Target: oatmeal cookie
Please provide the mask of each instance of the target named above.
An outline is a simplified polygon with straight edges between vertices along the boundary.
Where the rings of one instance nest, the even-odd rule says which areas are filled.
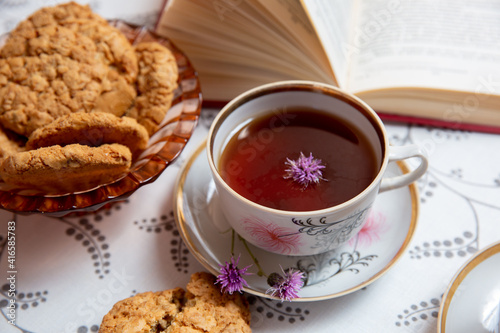
[[[129,170],[131,163],[131,152],[127,147],[119,144],[103,145],[96,147],[92,147],[76,144],[71,145],[45,147],[40,149],[15,153],[7,157],[0,165],[0,177],[8,184],[23,188],[40,190],[46,193],[59,194],[87,190],[102,184],[109,183],[124,175]]]
[[[67,28],[56,25],[50,25],[38,28],[32,27],[31,30],[27,27],[20,33],[15,31],[10,34],[0,52],[0,57],[5,58],[23,56],[37,56],[41,54],[57,54],[74,59],[74,60],[93,64],[98,60],[96,55],[97,49],[95,43],[88,37],[78,34]]]
[[[47,125],[38,129],[31,134],[26,143],[26,149],[34,149],[56,145],[63,146],[76,143],[92,146],[98,146],[103,144],[118,143],[128,147],[134,155],[145,149],[147,147],[149,136],[145,128],[141,125],[137,123],[135,119],[128,117],[118,117],[110,113],[96,112],[90,113],[73,113],[59,118]]]
[[[83,19],[74,19],[65,21],[62,25],[67,28],[91,39],[95,44],[101,61],[114,68],[125,78],[128,83],[135,82],[138,74],[138,66],[137,57],[132,46],[125,36],[116,28],[108,24],[103,24],[91,20]]]
[[[138,57],[139,69],[139,75],[137,79],[137,83],[138,89],[141,93],[145,93],[153,89],[165,89],[166,92],[172,92],[177,86],[178,73],[177,69],[177,65],[174,57],[170,50],[164,46],[156,42],[142,42],[135,46],[135,51]]]
[[[60,25],[65,22],[76,18],[81,19],[87,19],[107,24],[106,20],[91,11],[90,7],[71,2],[53,7],[45,7],[40,9],[24,20],[19,23],[15,29],[11,31],[7,40],[4,46],[0,52],[0,57],[29,56],[38,55],[42,53],[51,54],[59,54],[72,57],[76,55],[77,60],[87,61],[96,57],[93,55],[87,58],[83,57],[90,54],[87,52],[96,52],[96,45],[90,38],[76,33],[70,29],[64,27]]]
[[[251,333],[249,325],[250,319],[250,313],[248,304],[246,300],[241,294],[237,293],[230,295],[221,293],[219,287],[215,285],[216,279],[213,275],[204,272],[200,272],[192,275],[187,287],[186,297],[187,301],[181,312],[174,319],[169,330],[166,332],[173,333],[192,332],[231,333]]]
[[[138,59],[139,69],[139,73],[137,79],[137,86],[139,95],[136,99],[134,107],[128,113],[128,115],[137,119],[139,123],[145,126],[150,135],[158,130],[158,126],[164,118],[171,105],[173,97],[174,91],[177,87],[178,71],[175,59],[170,50],[158,43],[152,42],[144,42],[136,45],[135,50]]]
[[[126,37],[116,28],[108,24],[106,20],[91,10],[89,6],[80,5],[74,2],[70,2],[52,7],[46,7],[37,11],[20,23],[10,34],[5,46],[0,53],[0,57],[7,57],[39,54],[43,52],[50,54],[69,54],[76,59],[87,62],[97,60],[113,67],[122,74],[128,83],[134,82],[138,72],[137,59],[132,46]],[[92,54],[87,53],[92,48],[96,51]],[[64,53],[58,52],[60,48]],[[93,43],[93,48],[88,44]]]
[[[132,84],[128,83],[125,77],[121,75],[113,68],[108,68],[106,64],[102,63],[97,55],[97,48],[93,41],[66,28],[60,26],[50,25],[38,29],[35,37],[27,39],[23,37],[14,35],[7,40],[7,44],[0,50],[0,54],[2,58],[25,57],[36,57],[42,55],[59,55],[64,58],[69,58],[78,63],[83,63],[90,67],[96,67],[106,69],[107,75],[102,77],[101,86],[102,91],[96,100],[95,107],[102,111],[112,113],[119,116],[123,115],[132,105],[137,93],[135,88]]]
[[[199,332],[212,333],[250,333],[250,315],[248,303],[243,295],[236,293],[232,295],[222,294],[218,287],[214,285],[216,278],[209,273],[202,272],[193,274],[185,292],[181,288],[154,293],[150,292],[137,295],[119,302],[104,316],[99,333],[148,333],[152,332],[173,333],[195,333]],[[171,297],[175,292],[177,296]]]
[[[137,93],[135,87],[127,82],[122,76],[118,74],[115,70],[111,69],[108,73],[107,80],[104,81],[102,85],[102,93],[97,98],[94,107],[93,112],[105,112],[114,114],[116,116],[122,116],[133,106]]]
[[[134,333],[165,332],[171,321],[181,310],[185,293],[183,289],[179,288],[158,292],[149,292],[141,293],[129,298],[116,303],[110,311],[104,317],[99,332],[104,333],[118,332],[123,333]]]
[[[49,25],[60,24],[72,19],[87,19],[105,24],[108,22],[99,15],[92,11],[92,9],[87,5],[81,5],[75,2],[69,2],[54,6],[41,8],[30,15],[24,22],[28,22],[35,27],[40,27]]]
[[[108,68],[103,65],[91,65],[80,63],[68,58],[57,55],[42,55],[38,57],[16,57],[4,59],[0,59],[0,121],[4,127],[22,135],[28,136],[37,128],[48,124],[61,116],[74,112],[90,112],[94,107],[98,98],[102,92],[102,83],[108,79]]]

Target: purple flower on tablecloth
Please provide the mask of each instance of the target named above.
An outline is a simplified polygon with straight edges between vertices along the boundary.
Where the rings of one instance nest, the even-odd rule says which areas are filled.
[[[240,256],[236,260],[232,256],[230,262],[226,261],[224,265],[220,265],[220,273],[217,277],[216,283],[221,283],[221,292],[226,292],[230,294],[236,291],[241,292],[244,286],[248,286],[247,282],[243,278],[244,275],[249,275],[251,274],[246,272],[251,265],[247,266],[240,270],[237,266],[239,262]]]
[[[270,222],[265,222],[256,218],[246,218],[241,221],[245,230],[249,233],[256,244],[261,247],[272,252],[277,252],[283,254],[288,254],[296,252],[298,246],[300,246],[300,236],[295,229],[280,227]]]
[[[283,276],[278,273],[271,273],[268,278],[267,282],[271,287],[265,292],[272,296],[279,297],[282,301],[286,300],[290,301],[295,298],[299,298],[298,293],[304,284],[304,277],[303,273],[299,270],[293,270],[293,268],[289,268],[285,272],[282,267]]]
[[[286,179],[291,179],[301,185],[302,185],[304,189],[308,187],[311,183],[319,183],[320,180],[327,180],[322,177],[322,173],[321,169],[325,169],[325,165],[323,165],[321,160],[313,157],[312,152],[307,158],[301,151],[299,158],[296,160],[292,160],[287,158],[285,163],[288,167],[285,171],[286,173],[284,177]]]
[[[372,210],[367,218],[367,220],[358,234],[349,241],[350,246],[357,241],[358,246],[370,246],[373,242],[378,241],[381,239],[380,235],[388,229],[386,222],[386,218],[384,214],[380,212],[375,212]]]

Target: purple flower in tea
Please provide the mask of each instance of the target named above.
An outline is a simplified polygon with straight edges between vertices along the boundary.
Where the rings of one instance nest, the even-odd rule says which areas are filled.
[[[244,267],[246,268],[240,269],[237,267],[240,257],[236,260],[232,256],[229,264],[226,260],[225,265],[220,265],[220,273],[217,277],[216,283],[221,283],[221,292],[226,292],[230,294],[236,291],[241,292],[244,286],[248,286],[247,282],[244,280],[243,275],[249,275],[251,274],[246,272],[251,265]]]
[[[312,183],[319,183],[320,180],[327,180],[322,177],[322,171],[325,167],[320,159],[313,158],[312,152],[307,158],[301,151],[299,158],[296,160],[292,160],[288,158],[285,163],[288,167],[285,171],[286,173],[284,177],[286,179],[291,179],[301,185],[305,188]]]
[[[267,283],[271,286],[266,292],[272,296],[279,297],[282,301],[286,300],[290,301],[295,298],[299,298],[298,293],[304,284],[304,277],[303,273],[299,270],[294,271],[291,267],[285,271],[282,268],[283,276],[277,273],[271,273],[268,278]]]

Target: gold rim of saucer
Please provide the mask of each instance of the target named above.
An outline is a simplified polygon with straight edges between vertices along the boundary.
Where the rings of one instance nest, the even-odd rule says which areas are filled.
[[[441,307],[438,316],[438,333],[446,333],[446,322],[452,300],[459,287],[472,270],[487,259],[500,252],[500,242],[496,242],[491,244],[484,249],[479,251],[464,263],[452,279],[446,290],[442,298]]]
[[[219,271],[214,268],[205,258],[201,252],[197,249],[186,228],[187,220],[183,210],[184,202],[183,196],[185,183],[189,172],[193,164],[200,154],[206,149],[207,138],[202,143],[192,154],[184,164],[181,169],[176,182],[175,187],[173,200],[174,204],[173,208],[175,221],[178,229],[182,238],[189,250],[202,266],[214,275],[218,275]],[[387,272],[402,256],[410,243],[417,225],[420,204],[419,203],[418,189],[415,182],[407,186],[409,188],[411,201],[411,217],[408,232],[400,248],[391,260],[378,272],[362,283],[356,286],[337,293],[322,296],[298,298],[291,300],[295,302],[302,302],[326,300],[346,295],[363,288],[372,283]],[[274,299],[276,298],[248,287],[243,287],[243,291],[257,296]],[[410,169],[406,162],[402,161],[396,161],[397,165],[403,173],[409,173]]]

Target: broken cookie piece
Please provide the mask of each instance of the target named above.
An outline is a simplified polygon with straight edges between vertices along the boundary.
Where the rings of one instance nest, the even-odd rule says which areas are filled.
[[[247,333],[252,332],[249,326],[250,318],[249,305],[242,294],[222,294],[215,284],[216,278],[211,274],[204,272],[200,272],[192,275],[186,292],[179,288],[154,293],[150,292],[140,294],[118,302],[113,307],[104,317],[99,332],[104,333]]]
[[[110,311],[103,319],[99,332],[102,333],[110,333],[114,332],[127,333],[143,332],[146,333],[165,332],[173,318],[181,311],[183,304],[185,292],[179,287],[174,289],[158,292],[149,292],[141,293],[116,303]]]
[[[195,332],[226,333],[250,333],[250,313],[248,303],[242,294],[236,293],[231,294],[221,293],[219,287],[215,285],[216,280],[215,276],[204,272],[200,272],[192,275],[187,287],[186,297],[187,301],[183,309],[174,319],[167,333]]]

